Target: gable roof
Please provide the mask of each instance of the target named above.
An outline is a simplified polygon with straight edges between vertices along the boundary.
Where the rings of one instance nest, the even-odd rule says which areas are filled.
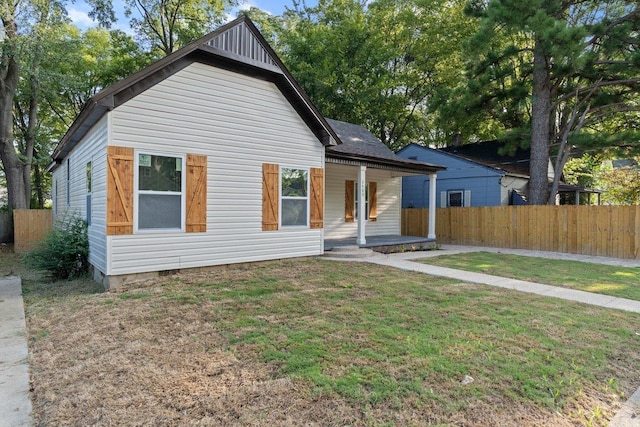
[[[445,167],[399,157],[372,133],[362,126],[335,120],[327,119],[328,123],[334,130],[342,143],[339,145],[327,147],[325,151],[327,162],[349,164],[362,164],[377,168],[389,169],[409,173],[430,173],[446,169]]]
[[[269,81],[275,84],[323,145],[327,146],[339,144],[339,139],[304,91],[299,85],[249,18],[242,16],[131,75],[102,90],[87,101],[79,114],[53,152],[52,157],[55,163],[60,163],[105,113],[117,107],[158,83],[195,62],[199,62]]]
[[[499,169],[511,174],[529,177],[530,173],[530,154],[529,150],[518,147],[513,154],[509,153],[499,154],[501,150],[505,148],[505,142],[494,140],[462,145],[439,148],[440,151],[458,156],[495,169]]]

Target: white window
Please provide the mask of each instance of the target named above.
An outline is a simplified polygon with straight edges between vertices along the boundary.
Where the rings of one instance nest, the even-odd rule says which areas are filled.
[[[86,189],[87,193],[86,198],[86,215],[87,225],[91,225],[92,207],[91,203],[92,183],[92,163],[88,162],[86,166]]]
[[[281,168],[280,182],[281,184],[281,226],[308,226],[308,201],[309,188],[308,171],[304,169],[288,168]]]
[[[358,217],[358,208],[359,198],[360,192],[358,188],[358,183],[356,180],[354,183],[354,192],[355,196],[354,199],[355,219],[359,218]],[[369,220],[369,183],[365,183],[365,220]]]
[[[441,198],[440,207],[471,207],[471,190],[450,190],[448,191],[441,191]]]
[[[136,160],[137,177],[135,182],[137,198],[136,208],[137,230],[184,230],[184,195],[185,191],[184,162],[184,156],[163,155],[147,153],[137,153]]]
[[[70,206],[71,195],[70,178],[71,174],[70,167],[70,159],[67,159],[66,166],[66,174],[67,172],[66,179],[66,200],[67,206]]]

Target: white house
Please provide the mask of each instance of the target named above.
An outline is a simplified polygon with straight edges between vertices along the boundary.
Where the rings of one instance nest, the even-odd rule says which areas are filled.
[[[440,167],[395,156],[379,141],[359,140],[365,130],[355,125],[325,120],[250,20],[243,16],[93,96],[88,102],[52,154],[54,212],[58,218],[72,213],[86,218],[89,224],[90,257],[95,279],[110,287],[166,271],[223,264],[323,254],[325,239],[355,238],[363,246],[369,236],[400,235],[401,176],[411,174],[428,174],[434,178]]]

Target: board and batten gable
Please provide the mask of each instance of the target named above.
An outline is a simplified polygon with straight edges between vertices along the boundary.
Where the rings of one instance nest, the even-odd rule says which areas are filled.
[[[82,139],[81,143],[77,145],[54,171],[52,176],[53,182],[54,212],[56,220],[65,220],[75,215],[88,221],[89,255],[89,261],[93,266],[101,271],[105,271],[107,267],[106,210],[105,204],[101,201],[106,200],[106,149],[108,138],[108,116],[106,115],[97,122]],[[91,198],[88,200],[87,169],[87,163],[91,163]]]
[[[324,167],[324,147],[276,86],[270,82],[195,62],[114,109],[110,114],[110,145],[133,148],[135,152],[174,155],[198,154],[207,158],[206,232],[136,232],[132,234],[108,236],[109,263],[106,275],[120,275],[321,254],[323,250],[322,230],[308,227],[281,227],[275,231],[262,231],[262,171],[264,163],[309,170]]]
[[[357,236],[357,220],[345,221],[345,184],[347,180],[357,182],[359,167],[327,163],[325,177],[325,216],[324,220],[325,238],[330,239],[337,239],[353,237]],[[366,183],[375,182],[377,189],[376,204],[377,216],[375,221],[367,221],[365,227],[366,236],[401,235],[401,188],[402,178],[394,176],[393,172],[386,170],[367,168],[366,175]]]

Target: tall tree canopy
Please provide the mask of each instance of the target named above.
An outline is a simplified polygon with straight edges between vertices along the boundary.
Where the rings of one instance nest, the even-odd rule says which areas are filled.
[[[364,125],[390,147],[396,150],[410,142],[432,142],[439,138],[429,106],[439,86],[451,84],[461,77],[462,64],[459,53],[463,38],[473,30],[472,20],[464,15],[464,3],[460,1],[430,0],[320,0],[316,6],[308,7],[297,2],[281,17],[274,18],[255,10],[248,13],[256,20],[280,54],[285,63],[323,114],[328,117]]]
[[[191,41],[205,34],[220,25],[225,19],[225,13],[229,7],[236,4],[236,0],[126,0],[126,13],[130,18],[130,24],[137,34],[140,41],[156,56],[166,56]]]
[[[4,38],[0,42],[2,53],[0,60],[0,157],[7,184],[9,208],[43,207],[48,180],[43,171],[50,160],[49,155],[53,147],[79,112],[86,99],[105,86],[122,78],[147,64],[151,58],[142,52],[132,39],[121,31],[98,28],[82,32],[68,22],[64,2],[54,2],[43,0],[25,0],[17,2],[0,2]],[[114,16],[110,1],[97,0],[89,3],[94,7],[91,15],[106,27]]]
[[[513,140],[531,148],[531,160],[529,202],[533,204],[553,203],[564,164],[575,151],[638,146],[640,135],[638,124],[640,77],[640,4],[634,0],[533,0],[525,2],[518,0],[470,0],[467,11],[481,19],[479,31],[469,42],[467,56],[469,60],[467,82],[454,99],[461,128],[492,124]],[[547,171],[550,154],[556,155],[555,167],[556,177],[549,193]]]

